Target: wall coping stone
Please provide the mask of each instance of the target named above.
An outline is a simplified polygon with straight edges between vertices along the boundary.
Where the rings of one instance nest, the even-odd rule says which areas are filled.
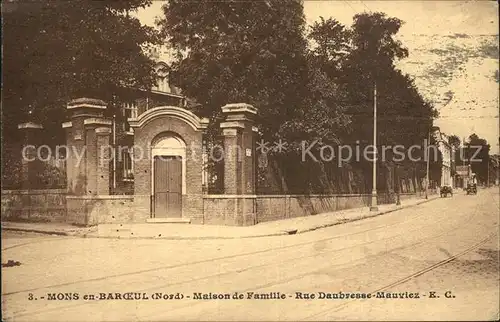
[[[89,125],[93,124],[102,125],[112,125],[112,121],[104,118],[89,118],[84,120],[84,125]]]
[[[227,104],[221,107],[223,113],[246,113],[257,114],[257,109],[251,105],[246,103],[230,103],[232,104]]]
[[[206,199],[254,199],[258,197],[257,195],[226,195],[220,194],[222,195],[203,195],[203,198]]]
[[[309,197],[317,198],[338,197],[371,197],[371,193],[367,193],[365,194],[302,194],[280,195],[257,195],[258,198],[288,198]],[[415,195],[415,193],[400,193],[400,195]],[[381,194],[376,194],[379,195],[385,195],[390,193],[379,193]]]
[[[133,200],[134,196],[135,195],[89,195],[79,196],[69,195],[65,198],[72,200]]]
[[[6,190],[2,189],[1,193],[2,195],[23,194],[67,194],[67,190],[65,189],[32,189],[34,190],[28,189],[10,190]]]
[[[372,194],[369,193],[365,194],[300,194],[278,195],[258,195],[259,198],[307,198],[305,197],[320,198],[341,197],[357,197],[372,196],[370,195]]]
[[[39,124],[32,122],[28,122],[24,123],[18,124],[18,129],[43,129],[43,126]]]
[[[113,131],[109,128],[105,127],[98,127],[100,128],[96,128],[95,131],[98,134],[106,135],[107,134],[111,134],[112,132]]]
[[[307,194],[300,194],[278,195],[226,195],[222,194],[212,195],[203,195],[203,198],[208,199],[227,199],[250,198],[304,198],[308,197],[317,198],[342,197],[370,197],[372,193],[368,193],[364,194]],[[400,195],[416,195],[416,193],[400,193]],[[384,195],[385,193],[378,195]]]
[[[93,108],[102,109],[106,109],[107,106],[105,102],[99,99],[85,98],[79,98],[71,100],[67,105],[67,109],[71,109],[83,107]]]

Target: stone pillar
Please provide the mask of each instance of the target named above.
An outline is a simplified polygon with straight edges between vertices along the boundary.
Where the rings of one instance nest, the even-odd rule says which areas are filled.
[[[255,145],[254,118],[258,111],[252,105],[241,103],[236,104],[228,104],[222,107],[222,111],[226,117],[225,121],[220,125],[223,130],[224,138],[224,147],[226,155],[225,164],[225,194],[255,194],[255,158],[254,143]]]
[[[222,107],[222,111],[225,116],[225,121],[219,126],[223,129],[224,141],[224,151],[225,155],[224,164],[224,191],[226,195],[235,195],[235,225],[251,225],[256,223],[255,206],[255,137],[253,124],[257,111],[252,105],[241,103],[236,104],[228,104]]]
[[[95,132],[97,136],[96,141],[96,145],[98,149],[98,157],[96,178],[96,185],[95,190],[98,195],[110,195],[110,162],[112,153],[110,143],[111,128],[107,127],[100,127],[95,129]]]
[[[44,128],[39,124],[31,122],[18,124],[18,128],[23,134],[21,150],[21,162],[22,166],[21,171],[21,189],[30,189],[38,187],[37,176],[40,167],[41,161],[37,159],[37,150],[39,143],[40,132]]]
[[[71,121],[63,123],[63,128],[66,128],[67,142],[67,177],[68,193],[75,195],[109,195],[109,167],[110,155],[109,137],[111,133],[111,129],[112,121],[103,116],[106,109],[106,103],[100,100],[85,98],[79,98],[68,103],[67,108],[71,116]]]
[[[223,128],[224,144],[224,193],[227,194],[233,194],[231,195],[241,194],[241,168],[239,165],[241,158],[239,151],[240,146],[239,143],[239,137],[242,133],[238,133],[238,129],[232,128]]]

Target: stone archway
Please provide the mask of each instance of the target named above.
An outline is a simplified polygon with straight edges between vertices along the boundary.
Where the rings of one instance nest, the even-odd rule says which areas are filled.
[[[134,119],[129,119],[129,123],[134,130],[134,190],[135,200],[142,199],[143,208],[149,209],[150,220],[166,222],[177,221],[199,221],[203,216],[202,181],[202,160],[201,156],[203,131],[208,127],[208,120],[200,118],[191,112],[178,107],[164,106],[148,110]],[[142,153],[136,157],[136,149]],[[158,198],[163,200],[158,204]]]

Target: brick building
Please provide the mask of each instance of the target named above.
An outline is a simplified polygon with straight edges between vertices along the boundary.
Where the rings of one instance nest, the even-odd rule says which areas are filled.
[[[440,152],[442,157],[441,168],[441,179],[439,183],[440,187],[447,186],[455,187],[454,176],[453,178],[452,172],[454,160],[454,153],[453,148],[449,142],[449,137],[438,129],[434,133],[437,145],[437,147]]]
[[[134,89],[127,89],[121,92],[117,98],[118,110],[119,112],[114,115],[112,121],[112,135],[111,144],[117,147],[115,150],[116,154],[113,162],[111,166],[112,175],[110,176],[111,186],[111,194],[133,194],[133,188],[134,174],[132,148],[134,140],[134,132],[129,123],[129,118],[136,118],[143,113],[150,109],[160,106],[186,107],[187,101],[185,97],[181,94],[180,90],[169,83],[168,72],[168,65],[163,62],[158,62],[155,67],[157,75],[159,75],[158,84],[149,91]]]

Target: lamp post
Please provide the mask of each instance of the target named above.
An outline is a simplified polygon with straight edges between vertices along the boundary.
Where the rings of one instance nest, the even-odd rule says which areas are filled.
[[[495,157],[496,171],[496,176],[495,185],[500,185],[500,155],[498,155]]]
[[[425,190],[425,199],[428,199],[429,178],[430,161],[429,154],[429,147],[430,139],[431,129],[429,129],[428,138],[426,149],[426,157],[427,161],[426,168],[426,180],[425,185],[426,183]]]
[[[488,154],[487,165],[487,186],[489,189],[490,183],[490,159]]]
[[[462,150],[462,156],[461,154],[462,162],[462,166],[465,166],[466,153],[468,152],[465,148],[466,144],[465,137],[463,137]],[[462,184],[464,191],[466,188],[466,179],[464,175],[462,178]],[[467,179],[468,181],[469,172],[468,170],[467,173]]]
[[[497,156],[496,160],[495,164],[496,162],[496,178],[495,183],[497,186],[500,185],[500,160],[498,156]]]
[[[497,154],[495,158],[496,170],[496,178],[495,183],[496,185],[500,185],[500,154]],[[497,145],[500,149],[500,137],[500,135],[498,140],[499,142]],[[498,149],[497,150],[498,152]]]
[[[116,185],[117,181],[116,176],[116,171],[117,167],[116,160],[117,156],[116,155],[116,116],[117,115],[113,114],[112,123],[112,127],[113,135],[112,139],[113,149],[113,153],[112,174],[112,181],[113,191],[117,190],[116,189]]]
[[[117,160],[116,150],[117,152],[116,145],[117,136],[116,133],[116,123],[117,101],[117,95],[113,94],[112,97],[113,114],[112,117],[112,134],[113,132],[112,141],[112,152],[113,156],[112,163],[112,182],[113,192],[114,194],[117,186],[117,176],[116,178],[117,165],[116,158]]]
[[[373,144],[374,148],[373,159],[373,169],[372,173],[373,177],[372,178],[373,180],[371,198],[371,202],[370,211],[378,211],[377,200],[377,175],[376,170],[377,162],[376,164],[377,156],[377,147],[376,142],[377,142],[376,138],[377,132],[377,89],[375,81],[373,90],[374,98],[374,102],[373,133]]]
[[[396,199],[396,205],[401,205],[400,196],[400,188],[399,171],[399,164],[396,164],[395,175],[394,181],[397,182]],[[396,179],[397,177],[397,181]]]

